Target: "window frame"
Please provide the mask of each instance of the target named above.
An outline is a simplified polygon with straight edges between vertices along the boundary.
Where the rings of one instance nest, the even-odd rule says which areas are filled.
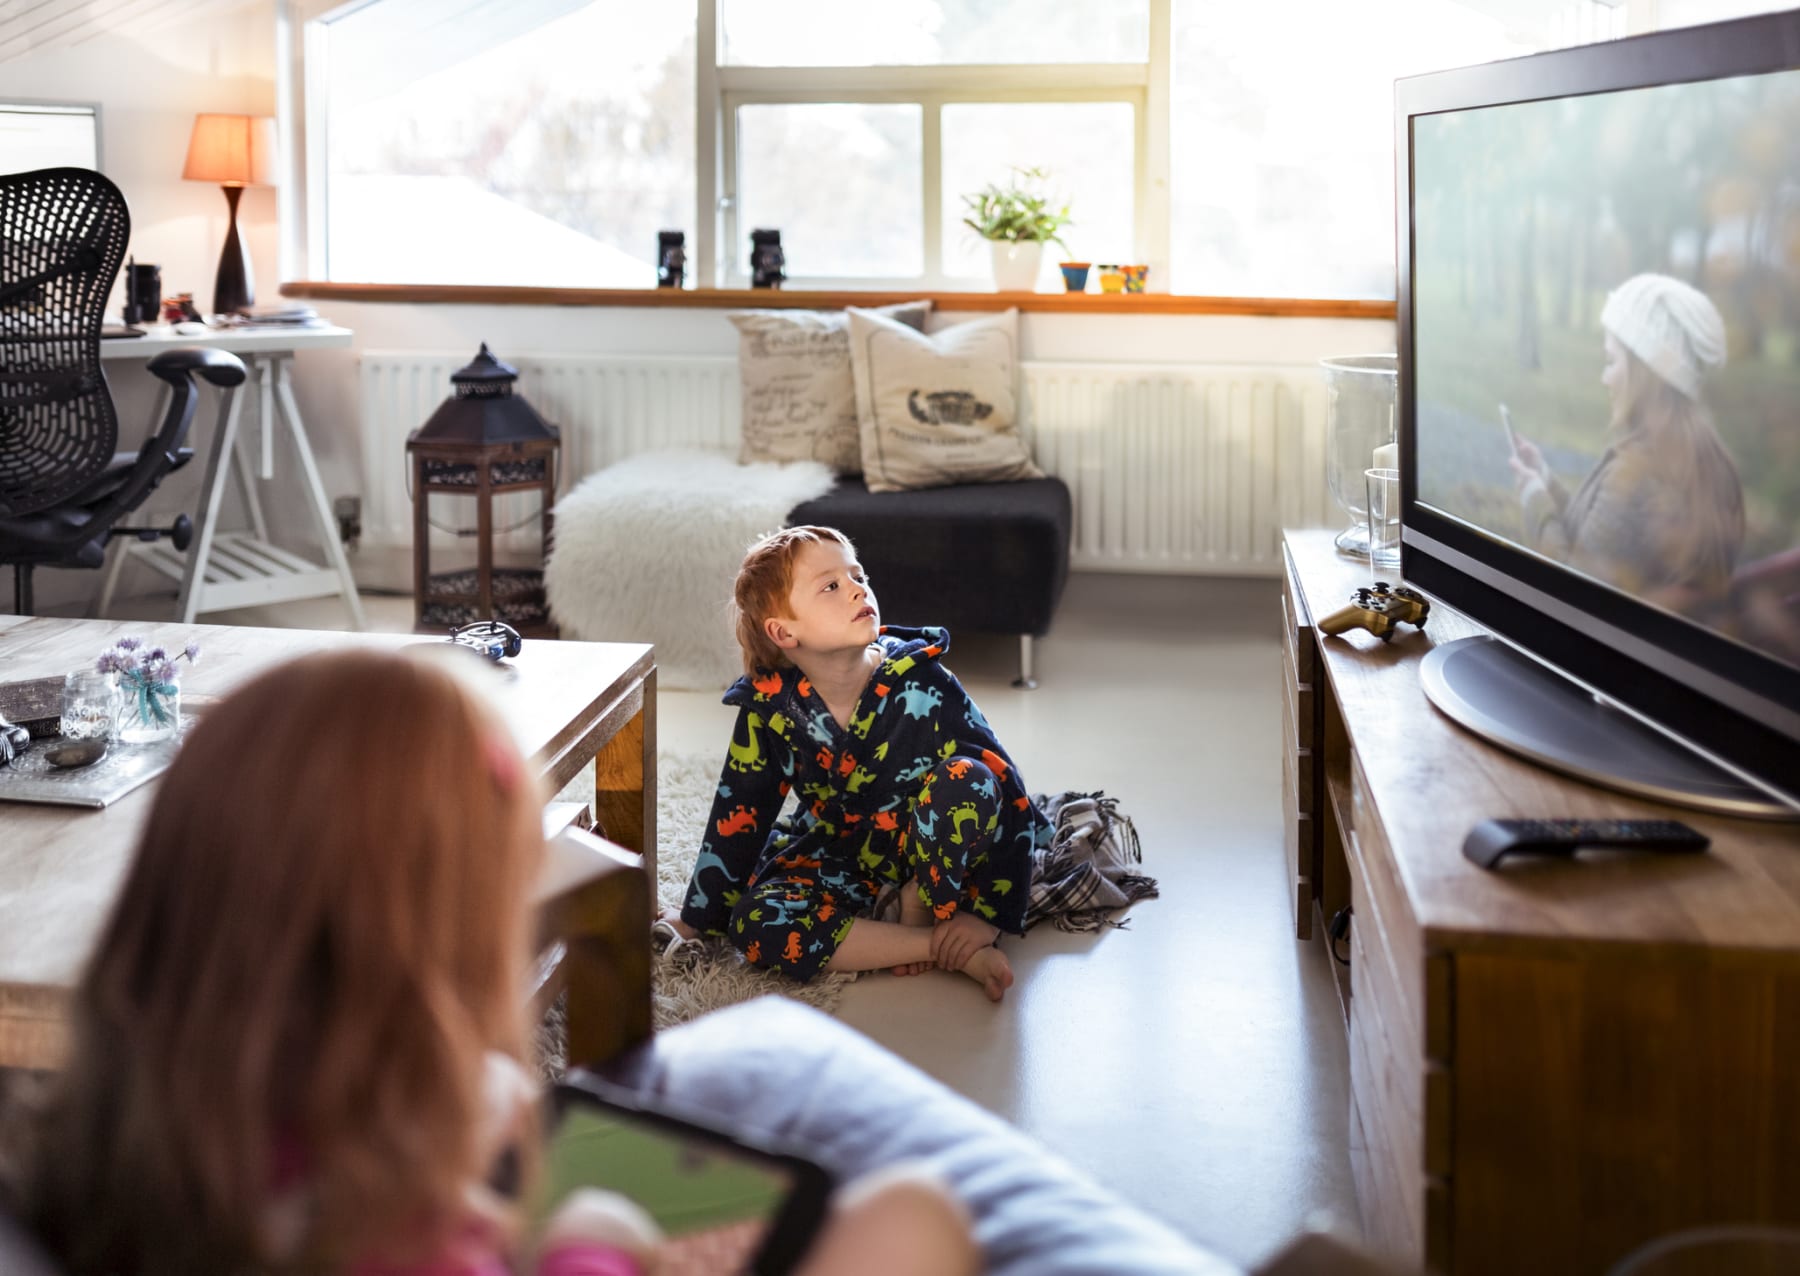
[[[988,282],[981,276],[944,274],[942,247],[951,228],[944,224],[942,178],[942,109],[948,104],[1122,102],[1133,109],[1133,259],[1167,259],[1166,218],[1162,219],[1164,243],[1152,243],[1153,219],[1148,216],[1151,131],[1149,126],[1150,72],[1148,63],[865,67],[719,67],[715,78],[719,135],[717,181],[714,191],[698,190],[699,208],[714,207],[712,230],[717,248],[700,244],[701,286],[746,287],[750,279],[740,268],[737,249],[750,229],[739,222],[738,110],[747,106],[815,104],[901,104],[921,107],[922,274],[914,276],[792,276],[795,283],[807,288],[978,290]]]

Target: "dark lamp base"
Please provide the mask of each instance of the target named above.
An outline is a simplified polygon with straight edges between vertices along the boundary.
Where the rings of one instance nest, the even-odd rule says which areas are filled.
[[[213,314],[232,314],[249,311],[255,301],[253,273],[248,254],[238,232],[237,221],[238,206],[243,187],[223,186],[230,212],[229,225],[220,260],[215,283]]]

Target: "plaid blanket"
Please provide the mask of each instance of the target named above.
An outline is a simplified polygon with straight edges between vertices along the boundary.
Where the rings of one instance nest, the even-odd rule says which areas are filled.
[[[1028,928],[1048,918],[1061,930],[1081,932],[1126,925],[1109,914],[1143,899],[1159,897],[1158,882],[1134,869],[1142,862],[1141,847],[1131,819],[1119,811],[1117,800],[1099,791],[1088,793],[1069,791],[1054,795],[1033,795],[1032,800],[1051,822],[1055,831],[1049,845],[1033,851],[1033,875],[1025,924]]]

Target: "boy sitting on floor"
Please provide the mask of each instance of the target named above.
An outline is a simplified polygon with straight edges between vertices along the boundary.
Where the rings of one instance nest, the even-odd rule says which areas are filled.
[[[1001,931],[1023,934],[1033,852],[1052,832],[978,707],[939,660],[949,645],[944,629],[881,627],[876,601],[848,539],[831,527],[795,527],[768,536],[749,549],[735,581],[737,632],[746,671],[723,698],[740,710],[706,833],[680,916],[666,918],[682,935],[723,934],[752,962],[805,982],[822,970],[857,971],[888,967],[907,975],[937,966],[969,975],[997,1002],[1014,980],[1009,963],[994,943]],[[869,917],[883,884],[900,886],[901,922],[880,922]],[[785,797],[797,787],[801,803],[789,820],[777,821]]]

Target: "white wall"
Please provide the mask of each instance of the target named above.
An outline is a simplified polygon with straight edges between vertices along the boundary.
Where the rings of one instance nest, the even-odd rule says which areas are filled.
[[[361,454],[357,362],[360,350],[441,351],[472,356],[484,341],[498,357],[551,354],[736,355],[738,336],[722,311],[564,307],[320,303],[321,313],[358,333],[353,349],[307,353],[296,360],[296,393],[331,496],[360,492]],[[1329,355],[1388,352],[1396,347],[1392,321],[1287,319],[1222,316],[1086,316],[1055,313],[1021,315],[1021,355],[1025,360],[1151,363],[1310,364]],[[946,311],[933,317],[932,329],[976,317]],[[402,448],[403,438],[385,444]]]
[[[200,20],[160,27],[141,39],[104,35],[66,47],[31,53],[0,64],[0,90],[12,97],[100,103],[102,124],[101,167],[125,194],[133,218],[130,252],[140,262],[162,265],[165,295],[190,290],[203,310],[210,307],[213,283],[228,222],[225,198],[217,185],[182,180],[181,174],[194,115],[204,112],[274,115],[274,0],[256,1]],[[243,195],[238,224],[250,250],[261,301],[275,297],[275,192],[252,188]],[[115,308],[123,303],[122,286],[114,293]]]
[[[162,27],[135,38],[104,34],[69,46],[30,52],[0,64],[0,93],[27,99],[96,102],[101,106],[101,169],[120,187],[130,207],[132,230],[128,252],[139,262],[161,265],[164,296],[189,290],[202,310],[208,310],[229,214],[219,186],[181,179],[194,115],[204,112],[274,115],[274,0],[253,0],[239,7]],[[251,255],[259,303],[277,299],[275,200],[272,189],[249,189],[240,201],[239,228]],[[156,416],[161,396],[153,379],[108,365],[124,435],[133,439]],[[98,587],[98,573],[40,570],[34,578],[40,608],[87,596]],[[191,508],[200,465],[193,465],[154,499],[162,506]],[[113,313],[121,312],[125,290],[119,282],[111,299]],[[10,606],[10,572],[0,572],[0,590]]]

